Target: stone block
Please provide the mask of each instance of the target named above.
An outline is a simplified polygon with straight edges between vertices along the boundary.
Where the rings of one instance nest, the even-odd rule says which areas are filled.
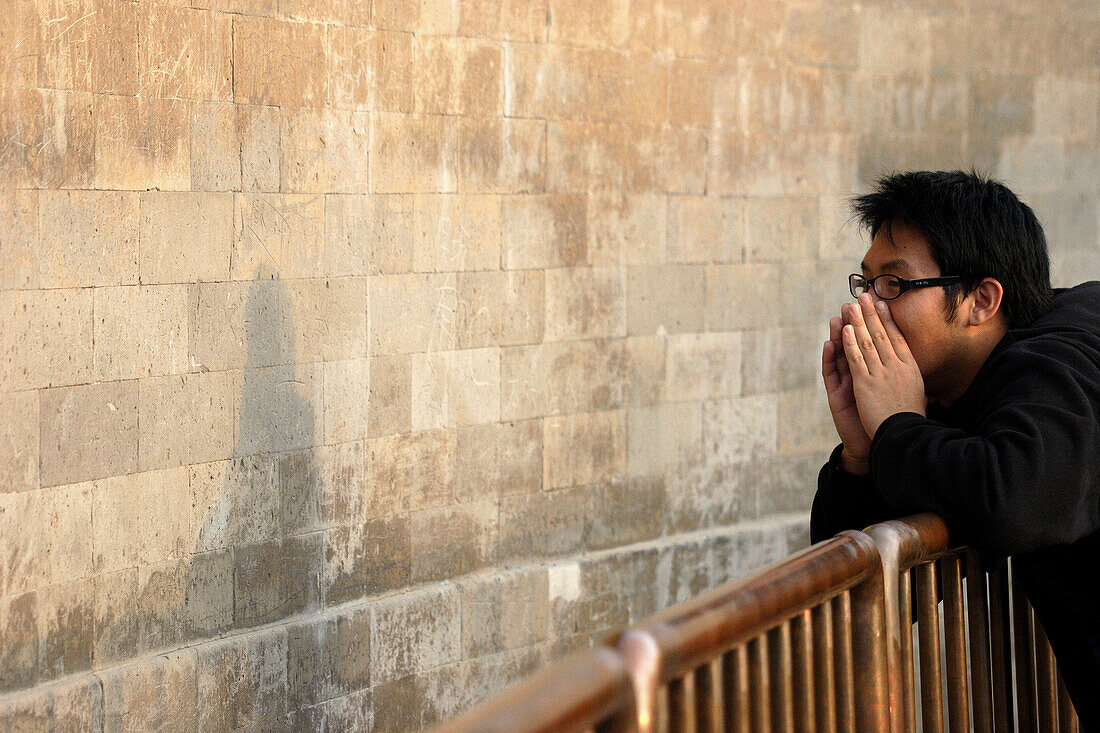
[[[37,288],[39,281],[37,262],[39,249],[39,195],[37,191],[11,190],[0,193],[0,290]]]
[[[1035,104],[1036,90],[1036,80],[1026,77],[997,76],[981,76],[976,80],[971,91],[970,114],[973,124],[985,134],[995,137],[1011,135],[1030,135],[1036,127],[1036,114],[1043,114]]]
[[[172,374],[188,370],[187,323],[187,288],[182,285],[134,286],[97,288],[93,290],[93,308],[95,315],[93,334],[95,345],[93,376],[98,380],[105,381]]]
[[[137,472],[139,464],[138,441],[139,389],[136,381],[123,381],[44,390],[40,392],[41,410],[40,446],[41,482],[45,487]]]
[[[369,274],[398,274],[412,271],[413,243],[417,237],[412,195],[332,195],[325,197],[326,234],[325,253],[327,274],[332,277]]]
[[[238,125],[239,108],[230,102],[196,102],[192,107],[191,130],[191,191],[242,191],[241,150],[241,137]]]
[[[783,455],[797,455],[812,452],[828,452],[839,440],[831,419],[824,389],[817,387],[798,390],[784,391],[779,394],[778,413],[778,454]]]
[[[757,516],[762,518],[778,514],[807,513],[811,505],[818,473],[828,457],[827,451],[795,456],[779,456],[753,461],[743,466],[746,498],[755,495],[755,508]]]
[[[823,323],[812,326],[787,328],[774,328],[746,331],[742,335],[742,395],[764,394],[780,391],[815,388],[820,387],[820,352],[828,330]]]
[[[149,97],[228,101],[232,98],[233,64],[233,22],[230,16],[196,9],[149,6],[140,7],[138,58],[139,69],[138,90],[140,95]]]
[[[624,475],[626,460],[626,436],[624,414],[620,411],[546,417],[544,421],[544,471],[543,486],[548,491],[564,487],[581,486],[614,480]]]
[[[741,529],[732,535],[716,538],[712,548],[713,565],[717,583],[726,582],[740,578],[755,570],[783,559],[788,553],[783,528],[770,524],[762,524]]]
[[[862,256],[869,244],[862,229],[852,217],[847,200],[838,196],[824,196],[819,199],[818,219],[820,227],[820,236],[818,254],[819,259],[842,260],[847,263],[857,263]]]
[[[703,408],[703,432],[705,461],[710,465],[744,462],[752,458],[772,455],[776,452],[778,437],[778,400],[775,394],[705,402]]]
[[[37,1],[31,0],[15,0],[9,8],[8,23],[0,34],[0,58],[3,64],[4,72],[0,82],[0,86],[8,88],[37,87],[39,44],[38,27],[41,22]]]
[[[539,269],[583,264],[586,260],[587,246],[587,218],[585,197],[577,193],[528,197],[509,197],[502,201],[502,217],[503,235],[502,258],[504,269]]]
[[[37,25],[39,84],[46,88],[84,91],[102,94],[134,95],[138,92],[139,9],[128,3],[112,0],[45,0],[38,7],[40,21]],[[68,23],[52,22],[58,18],[70,18]]]
[[[752,264],[716,265],[706,267],[706,311],[707,328],[711,330],[730,331],[754,328],[764,328],[786,325],[786,317],[771,306],[771,299],[779,289],[783,273],[777,265],[769,263],[754,263]]]
[[[325,476],[323,472],[323,461],[320,448],[298,450],[274,456],[275,472],[281,507],[280,526],[283,533],[293,535],[315,532],[325,528],[328,497],[325,493]],[[345,443],[344,445],[362,450],[362,443]]]
[[[370,389],[369,379],[370,365],[366,358],[332,362],[327,362],[323,365],[324,383],[324,424],[323,439],[326,444],[345,442],[366,438],[368,433],[368,416]]]
[[[91,579],[83,579],[51,586],[39,588],[37,592],[38,650],[38,666],[42,681],[89,670],[91,666],[94,635],[94,586]]]
[[[191,103],[185,100],[138,97],[101,96],[95,100],[95,186],[100,189],[145,190],[151,189],[185,191],[191,187],[190,152],[191,130]]]
[[[39,396],[38,391],[0,393],[0,413],[10,416],[0,428],[0,454],[6,457],[0,465],[0,493],[22,492],[36,489],[40,486],[39,473],[39,427],[40,423]]]
[[[742,253],[748,242],[744,229],[746,204],[744,199],[711,197],[678,196],[669,198],[667,248],[669,261],[678,264],[703,264],[741,261]]]
[[[457,299],[454,276],[440,275],[391,275],[372,277],[369,284],[371,323],[370,354],[385,356],[402,353],[450,350],[454,348]]]
[[[92,323],[92,293],[90,289],[0,292],[0,321],[5,325],[0,331],[0,390],[11,391],[85,382],[91,379],[93,358]]]
[[[503,61],[504,67],[504,114],[510,117],[561,119],[584,119],[588,108],[589,91],[588,72],[589,56],[585,51],[571,47],[538,43],[509,43],[504,45]]]
[[[736,124],[740,122],[740,101],[737,85],[729,82],[729,77],[736,74],[736,66],[729,62],[720,62],[713,59],[674,57],[668,67],[668,91],[667,120],[674,125],[705,127],[714,124]]]
[[[186,550],[189,512],[188,472],[183,467],[168,470],[120,476],[95,482],[91,491],[91,549],[92,563],[97,572],[111,572],[139,565],[151,565],[181,558]]]
[[[0,172],[12,187],[83,187],[92,184],[95,170],[95,121],[93,113],[96,97],[89,93],[28,89],[24,90],[6,89],[3,93],[3,103],[0,107],[0,128],[4,142],[0,144]]]
[[[737,8],[726,3],[713,0],[694,2],[690,0],[671,0],[665,4],[663,23],[658,24],[659,37],[679,56],[737,56],[742,54],[743,37],[752,35],[752,27],[760,22],[761,8],[767,8],[767,3],[754,4],[750,9]]]
[[[36,596],[33,591],[19,595],[0,597],[0,643],[0,690],[6,691],[31,686],[38,680],[38,644]]]
[[[594,266],[623,265],[653,265],[664,261],[666,252],[666,232],[667,212],[666,197],[658,194],[629,194],[616,192],[590,193],[587,203],[587,261]]]
[[[288,109],[283,111],[280,132],[280,186],[282,191],[290,193],[368,193],[370,184],[370,118],[367,113],[334,111],[330,109]]]
[[[545,567],[494,574],[484,578],[475,576],[458,582],[462,598],[462,641],[464,658],[472,659],[513,649],[532,646],[546,640],[549,632],[549,576]]]
[[[228,280],[230,272],[230,257],[233,247],[234,200],[231,194],[201,193],[148,192],[140,194],[139,263],[140,283],[146,284]]]
[[[139,458],[140,470],[144,471],[228,458],[233,451],[234,431],[234,395],[230,374],[212,372],[148,378],[141,381],[139,403],[141,452]],[[242,413],[241,423],[247,418]]]
[[[502,49],[500,44],[480,38],[452,38],[441,36],[417,36],[413,42],[414,88],[416,112],[430,114],[446,114],[491,117],[500,116],[502,109]]]
[[[501,354],[501,420],[515,420],[564,413],[607,410],[619,407],[623,401],[623,349],[621,341],[579,341],[575,342],[552,342],[531,346],[506,347]]]
[[[623,375],[624,405],[650,405],[663,400],[666,376],[666,367],[667,337],[659,336],[631,337],[623,340]]]
[[[411,581],[415,583],[456,577],[490,565],[496,560],[498,520],[498,505],[494,500],[434,508],[412,513],[409,517],[409,529],[411,540]]]
[[[663,60],[648,53],[638,52],[625,53],[617,50],[601,50],[588,52],[588,70],[589,104],[584,117],[598,121],[635,124],[658,125],[667,121],[669,87],[667,65]]]
[[[453,503],[456,436],[454,430],[439,430],[417,433],[408,433],[367,440],[370,496],[367,501],[371,517],[382,517],[448,505]]]
[[[815,132],[837,123],[825,117],[825,72],[815,67],[776,67],[772,62],[748,65],[744,70],[741,86],[741,101],[743,106],[745,121],[744,127],[750,132]],[[886,84],[886,80],[876,77],[879,83]]]
[[[688,473],[666,473],[665,480],[667,510],[664,520],[666,532],[690,532],[709,527],[727,527],[757,515],[756,491],[742,464],[708,467],[701,467],[697,464]]]
[[[966,127],[969,103],[972,98],[971,85],[968,79],[955,76],[895,76],[893,86],[894,98],[892,128],[917,132],[933,130],[942,135],[961,134]]]
[[[275,462],[271,456],[259,455],[187,466],[190,501],[190,548],[198,553],[230,548],[240,545],[255,544],[276,538],[283,528],[280,501],[280,487]]]
[[[289,335],[293,337],[295,362],[299,364],[367,357],[368,301],[367,278],[348,277],[329,279],[306,279],[289,281],[286,286],[291,308],[291,321]]]
[[[283,725],[287,709],[287,641],[285,629],[274,628],[247,636],[218,641],[199,647],[196,652],[197,692],[198,730],[277,729]]]
[[[765,196],[843,194],[857,189],[857,150],[855,137],[849,134],[793,131],[788,132],[766,131],[747,133],[719,129],[712,132],[707,150],[708,160],[708,190],[720,195]],[[870,178],[878,174],[872,170]]]
[[[284,0],[279,7],[280,16],[296,20],[330,23],[330,27],[353,26],[368,26],[370,21],[370,7],[358,0]]]
[[[326,25],[299,23],[273,19],[241,16],[234,19],[233,68],[233,90],[235,103],[264,104],[288,108],[321,106],[327,98],[327,66],[324,42]]]
[[[554,44],[588,46],[622,46],[628,41],[630,27],[628,9],[625,5],[611,4],[594,6],[568,0],[550,0],[547,2],[549,19],[549,41]]]
[[[329,26],[326,39],[329,68],[329,103],[336,108],[364,111],[369,109],[396,112],[411,112],[413,108],[414,71],[412,34],[345,26]]]
[[[288,707],[293,710],[342,696],[370,686],[370,675],[371,613],[367,608],[309,621],[291,624],[287,629],[287,667]]]
[[[534,675],[547,663],[541,647],[508,650],[500,654],[459,662],[431,670],[416,678],[422,728],[439,725],[491,697],[499,691]]]
[[[415,675],[408,675],[397,679],[377,684],[372,690],[372,697],[374,726],[373,730],[421,730],[420,696]]]
[[[457,134],[457,118],[438,115],[407,115],[388,113],[374,113],[371,152],[371,187],[377,193],[456,192],[458,160],[454,141]]]
[[[329,530],[325,551],[326,555],[324,583],[326,604],[331,605],[359,600],[366,596],[404,588],[410,584],[412,564],[410,522],[404,515],[382,519],[373,519]]]
[[[660,535],[666,510],[665,484],[663,478],[631,478],[604,483],[594,487],[588,497],[587,520],[585,531],[585,547],[590,550],[610,548],[650,540]]]
[[[136,284],[138,280],[139,201],[136,194],[118,192],[80,191],[62,191],[41,193],[40,204],[41,221],[51,225],[40,234],[41,250],[36,258],[39,266],[39,283],[41,287],[60,288]]]
[[[459,119],[457,134],[458,190],[470,193],[535,194],[545,192],[546,125],[542,119],[478,118],[463,117]]]
[[[378,728],[374,728],[373,690],[366,689],[310,706],[300,708],[288,713],[287,724],[291,730],[330,731],[347,731],[351,733],[367,733]]]
[[[41,530],[43,512],[40,503],[40,492],[21,492],[0,495],[0,546],[4,553],[1,557],[8,558],[0,566],[0,596],[14,595],[32,589],[41,584],[43,578],[47,552],[46,538]]]
[[[197,712],[195,708],[196,682],[195,654],[187,651],[106,670],[101,674],[105,713],[104,726],[112,730],[136,730],[165,727],[171,730],[182,730],[195,725]]]
[[[735,332],[726,333],[680,334],[670,336],[667,343],[667,354],[665,396],[668,401],[702,400],[736,396],[741,392],[742,350],[742,334]]]
[[[456,319],[456,342],[460,349],[535,343],[542,341],[544,325],[544,272],[536,270],[522,271],[459,273],[456,277],[458,308]]]
[[[375,356],[370,359],[370,408],[368,414],[368,432],[371,437],[407,432],[411,431],[412,379],[411,354],[391,356]]]
[[[414,591],[382,600],[374,605],[371,632],[370,666],[372,683],[384,683],[459,660],[461,656],[461,600],[458,591],[452,587],[444,586],[423,591]]]
[[[500,353],[496,348],[412,354],[411,360],[412,430],[424,430],[461,425],[494,422],[500,418]]]
[[[187,635],[186,610],[187,576],[186,566],[177,561],[162,564],[136,566],[94,576],[95,586],[93,660],[96,666],[108,666],[121,663],[156,649],[179,645]]]
[[[698,465],[702,457],[702,408],[698,402],[683,402],[632,408],[627,412],[626,421],[627,444],[626,451],[627,474],[632,477],[658,477],[669,471],[684,473]]]
[[[39,516],[42,535],[38,544],[38,581],[44,584],[54,584],[85,578],[93,571],[93,530],[92,521],[94,492],[92,482],[57,487],[41,492],[36,499],[39,504]]]
[[[499,523],[500,539],[499,562],[504,562],[564,555],[576,552],[583,547],[586,518],[586,499],[589,492],[587,488],[577,488],[519,494],[503,497],[501,501]]]
[[[705,281],[705,269],[701,266],[680,266],[666,265],[655,267],[631,267],[627,273],[627,333],[632,336],[648,336],[658,333],[679,333],[703,330],[706,294]]]
[[[233,591],[233,623],[236,628],[244,628],[269,623],[319,606],[324,562],[323,533],[314,533],[266,542],[262,544],[234,548]]]
[[[413,269],[418,272],[450,272],[472,270],[497,270],[500,266],[501,234],[501,199],[495,196],[445,194],[441,195],[422,194],[414,197],[414,210]]]
[[[552,269],[546,271],[545,299],[546,309],[544,339],[548,341],[622,337],[626,335],[626,280],[624,268],[616,267]]]
[[[318,365],[307,364],[296,366],[265,367],[230,373],[230,393],[237,398],[231,414],[237,415],[235,455],[246,455],[269,452],[286,452],[310,447],[319,444],[323,418],[321,406],[323,400],[321,375]],[[231,420],[227,420],[228,428],[218,423],[218,430],[232,429]]]
[[[237,280],[272,276],[290,278],[320,277],[324,275],[324,219],[324,196],[307,194],[242,194],[235,198],[237,230],[235,234],[231,276]]]
[[[541,421],[529,420],[517,422],[495,423],[462,427],[457,430],[456,453],[455,498],[462,503],[484,499],[496,499],[503,495],[534,492],[542,489],[543,453],[543,427]]]
[[[280,190],[280,109],[276,107],[247,105],[237,103],[236,107],[236,130],[240,140],[239,145],[241,188],[246,191],[276,192]]]
[[[850,8],[829,8],[814,6],[787,6],[787,10],[783,43],[786,57],[798,65],[856,68],[860,61],[859,46],[860,24],[855,10]],[[919,53],[919,48],[912,51]]]
[[[233,626],[233,577],[234,563],[232,551],[227,549],[203,553],[194,553],[183,563],[186,571],[183,614],[186,636],[190,638],[204,638],[223,633]]]

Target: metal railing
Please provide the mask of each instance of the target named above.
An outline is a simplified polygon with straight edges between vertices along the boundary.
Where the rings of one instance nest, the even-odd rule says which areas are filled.
[[[937,516],[924,514],[845,532],[752,575],[665,610],[626,629],[600,646],[569,658],[440,728],[439,733],[566,731],[709,732],[789,731],[826,733],[854,731],[1077,731],[1077,720],[1044,633],[1008,565],[987,574],[973,550],[949,546],[947,527]]]

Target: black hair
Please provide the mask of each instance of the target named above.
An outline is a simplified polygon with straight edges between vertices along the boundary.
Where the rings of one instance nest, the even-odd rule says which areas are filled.
[[[1011,328],[1028,325],[1049,307],[1052,295],[1048,249],[1043,229],[1032,210],[1003,184],[973,172],[955,171],[915,171],[887,175],[877,180],[871,192],[851,199],[852,211],[873,239],[882,227],[889,237],[891,224],[901,222],[916,228],[926,236],[941,275],[961,277],[961,286],[948,286],[949,315],[953,315],[963,295],[976,289],[983,278],[992,277],[1000,282],[1004,290],[1001,307]]]

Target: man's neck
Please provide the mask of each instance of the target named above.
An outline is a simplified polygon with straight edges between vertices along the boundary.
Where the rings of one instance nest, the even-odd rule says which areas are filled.
[[[989,324],[978,332],[971,335],[966,347],[958,360],[951,383],[945,387],[942,394],[933,395],[943,406],[949,406],[966,392],[988,358],[1007,332],[1007,325],[1001,318],[995,323]]]

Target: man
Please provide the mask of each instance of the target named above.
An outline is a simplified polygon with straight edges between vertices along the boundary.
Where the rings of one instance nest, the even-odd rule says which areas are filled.
[[[1051,292],[1045,235],[1031,210],[1003,185],[964,172],[912,172],[883,177],[871,193],[854,199],[853,209],[873,240],[850,287],[857,299],[831,320],[822,356],[822,371],[833,421],[842,441],[821,471],[811,516],[811,536],[815,543],[840,531],[922,511],[935,512],[949,524],[954,542],[967,542],[992,560],[1011,555],[1051,644],[1085,730],[1100,730],[1100,328],[1100,282]]]

